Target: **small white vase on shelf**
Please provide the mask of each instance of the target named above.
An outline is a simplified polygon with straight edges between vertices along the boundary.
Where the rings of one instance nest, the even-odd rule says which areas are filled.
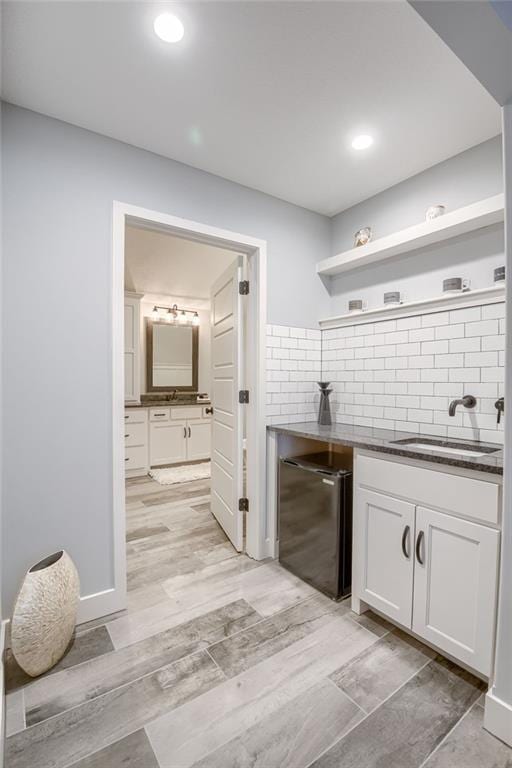
[[[35,677],[42,674],[54,666],[63,656],[71,640],[75,626],[80,594],[79,577],[73,561],[65,551],[59,551],[35,564],[26,574],[16,600],[11,626],[11,644],[12,652],[18,664],[28,675]]]

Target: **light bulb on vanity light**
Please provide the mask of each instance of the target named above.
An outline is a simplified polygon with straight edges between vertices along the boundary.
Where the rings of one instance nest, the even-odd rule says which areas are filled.
[[[166,318],[167,322],[171,324],[174,323],[176,318],[173,309],[169,308],[166,314]]]
[[[199,326],[200,322],[200,318],[199,317],[198,312],[195,312],[192,319],[192,324],[195,326]]]
[[[180,324],[186,324],[188,321],[186,314],[184,310],[182,310],[178,317],[178,320]]]
[[[152,310],[151,315],[152,320],[158,320],[160,316],[159,314],[158,307],[155,305]]]

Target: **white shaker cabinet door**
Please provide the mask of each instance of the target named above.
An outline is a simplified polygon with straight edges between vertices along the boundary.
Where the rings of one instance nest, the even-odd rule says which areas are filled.
[[[500,535],[497,530],[419,506],[416,513],[416,527],[413,631],[440,648],[474,669],[488,676],[491,672],[496,602]]]
[[[187,422],[187,459],[191,461],[210,458],[211,450],[211,436],[212,424],[210,419],[206,420],[199,420],[195,421],[191,420]]]
[[[415,505],[401,500],[358,487],[355,494],[354,537],[354,571],[355,593],[364,601],[400,624],[410,628],[412,619],[414,555],[413,551],[414,535]]]
[[[153,466],[182,462],[186,461],[187,431],[185,422],[181,423],[173,422],[154,422],[150,424],[150,465]]]

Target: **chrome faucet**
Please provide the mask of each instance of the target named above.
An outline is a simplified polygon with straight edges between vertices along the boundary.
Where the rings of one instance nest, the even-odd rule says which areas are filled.
[[[466,408],[474,408],[477,402],[475,397],[471,395],[466,395],[459,399],[455,399],[450,402],[448,412],[451,417],[455,416],[457,406],[462,405]]]

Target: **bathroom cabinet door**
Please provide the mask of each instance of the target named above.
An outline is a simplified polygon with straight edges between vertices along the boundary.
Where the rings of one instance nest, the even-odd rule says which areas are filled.
[[[211,419],[206,420],[187,421],[187,459],[190,461],[210,458],[211,448]]]
[[[413,593],[415,505],[407,502],[358,487],[355,495],[354,534],[354,593],[362,600],[404,626],[411,628]]]
[[[187,460],[187,430],[185,422],[155,422],[150,424],[150,465],[153,466],[182,462]]]
[[[498,530],[419,506],[416,511],[416,533],[414,586],[413,631],[435,645],[486,676],[491,673],[496,603],[500,534]]]

